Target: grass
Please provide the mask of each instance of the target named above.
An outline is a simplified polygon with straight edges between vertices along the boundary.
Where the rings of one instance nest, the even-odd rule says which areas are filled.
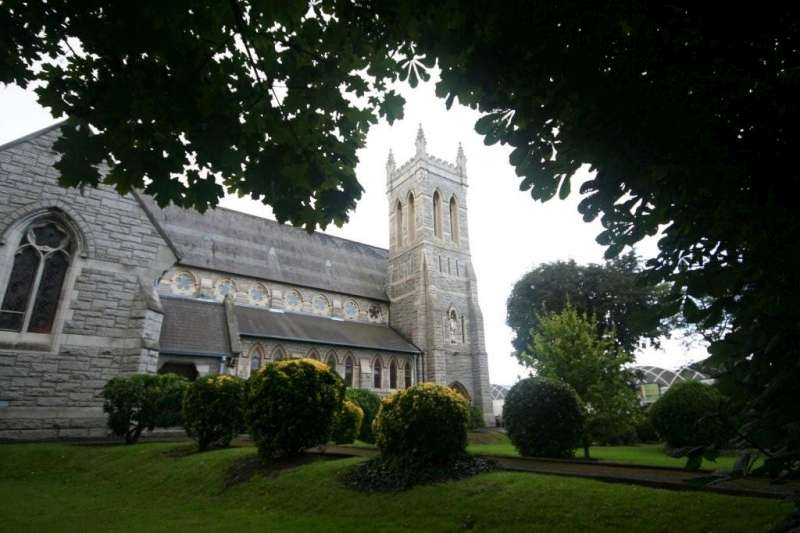
[[[590,448],[590,455],[592,459],[625,464],[660,466],[683,468],[686,463],[686,458],[674,458],[667,455],[663,449],[663,444],[642,444],[629,446],[594,446]],[[488,432],[486,433],[471,433],[468,448],[469,453],[497,455],[520,456],[506,435],[496,432]],[[737,456],[731,454],[719,456],[714,462],[704,460],[702,467],[710,470],[723,469],[732,469]],[[583,449],[577,449],[574,456],[580,460],[583,456]]]
[[[625,464],[659,466],[682,468],[686,465],[686,458],[674,458],[665,454],[663,444],[641,444],[629,446],[594,446],[590,448],[590,455],[592,459]],[[494,431],[469,432],[468,452],[476,454],[511,456],[520,456],[505,434]],[[732,469],[737,457],[733,454],[719,456],[715,462],[704,460],[702,467],[709,470],[726,469]],[[352,446],[363,448],[375,448],[372,444],[356,441]],[[578,459],[583,459],[583,449],[577,449],[574,456]]]
[[[85,446],[61,444],[0,445],[0,501],[4,502],[0,531],[306,531],[457,531],[467,529],[487,531],[697,531],[765,531],[792,510],[790,503],[694,492],[678,492],[577,479],[506,472],[488,473],[466,480],[417,488],[403,493],[363,495],[341,487],[335,475],[361,459],[318,461],[268,476],[258,474],[248,481],[225,489],[225,473],[235,460],[254,456],[254,447],[242,447],[190,455],[168,454],[178,446],[174,443],[156,443],[131,446]]]

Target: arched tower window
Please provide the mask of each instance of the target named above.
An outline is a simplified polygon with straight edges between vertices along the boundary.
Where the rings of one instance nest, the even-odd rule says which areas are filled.
[[[380,358],[375,358],[373,365],[373,387],[379,390],[382,386],[382,367],[381,363]]]
[[[395,217],[396,231],[396,242],[398,247],[403,246],[403,237],[402,239],[403,231],[403,224],[402,205],[400,201],[398,201],[396,207]]]
[[[404,379],[405,383],[404,384],[405,388],[408,388],[412,386],[412,365],[411,361],[407,361],[404,368]]]
[[[0,308],[0,329],[20,332],[49,333],[52,328],[61,295],[63,285],[75,252],[76,245],[68,230],[58,221],[51,217],[43,217],[31,222],[24,232],[14,255],[13,265]]]
[[[442,237],[442,228],[441,209],[442,211],[441,202],[441,197],[438,191],[435,191],[433,195],[433,214],[434,236],[440,238]]]
[[[449,203],[450,224],[451,238],[452,241],[457,242],[459,241],[458,214],[458,207],[455,196],[452,196]]]
[[[415,210],[414,195],[410,192],[408,196],[407,205],[408,203],[408,239],[409,243],[413,243],[416,238],[416,219]]]
[[[456,344],[457,340],[458,322],[458,317],[456,312],[454,309],[450,309],[448,316],[448,325],[450,344]]]
[[[390,363],[389,371],[390,387],[392,389],[396,389],[397,387],[398,370],[396,361],[393,359]]]
[[[352,355],[348,355],[345,360],[345,373],[344,380],[346,386],[352,387],[355,385],[354,380],[354,373],[355,367]]]

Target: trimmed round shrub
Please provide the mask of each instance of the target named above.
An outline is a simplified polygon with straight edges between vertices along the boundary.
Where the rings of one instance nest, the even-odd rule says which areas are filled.
[[[376,443],[383,457],[390,461],[401,462],[410,462],[417,465],[429,465],[446,464],[465,453],[469,415],[468,404],[461,395],[448,387],[430,383],[422,383],[394,393],[383,400],[373,427],[376,438]]]
[[[144,429],[152,431],[156,427],[170,427],[182,425],[181,405],[183,394],[188,383],[186,379],[174,374],[137,374],[129,376],[114,377],[105,385],[102,393],[104,400],[103,409],[108,415],[107,424],[114,435],[124,437],[127,444],[136,443]]]
[[[363,410],[352,401],[345,399],[339,412],[338,412],[334,421],[331,439],[337,444],[349,444],[355,441],[358,436],[364,416]]]
[[[263,460],[269,461],[276,455],[293,456],[308,448],[325,444],[330,436],[334,418],[340,409],[344,393],[343,381],[324,363],[307,358],[282,360],[269,364],[251,376],[247,388],[245,415],[247,426]]]
[[[236,376],[220,374],[201,377],[188,386],[183,398],[183,407],[184,427],[188,435],[196,441],[200,452],[209,448],[227,447],[233,438],[243,430],[244,420],[243,415],[244,381]]]
[[[716,416],[720,411],[723,397],[714,387],[695,381],[689,381],[674,385],[651,406],[649,414],[654,428],[660,438],[664,440],[669,448],[715,444],[721,444],[725,439],[724,423]]]
[[[558,458],[571,458],[581,438],[584,426],[584,413],[579,397],[572,387],[560,381],[539,377],[532,377],[521,380],[511,388],[506,397],[503,410],[503,419],[510,439],[522,456]]]
[[[375,443],[375,438],[372,428],[374,420],[381,406],[381,398],[369,390],[353,388],[346,389],[346,398],[358,405],[363,410],[363,418],[360,431],[357,439],[367,443]]]

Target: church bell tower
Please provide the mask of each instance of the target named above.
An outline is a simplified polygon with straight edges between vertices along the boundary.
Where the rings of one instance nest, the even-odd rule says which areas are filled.
[[[429,155],[421,125],[415,139],[415,154],[411,159],[398,167],[390,150],[386,166],[387,190],[390,217],[389,294],[391,304],[390,325],[423,350],[422,362],[418,366],[418,380],[453,386],[481,410],[487,423],[494,421],[490,391],[482,314],[478,303],[476,280],[471,261],[467,213],[467,189],[466,158],[459,144],[455,165]]]

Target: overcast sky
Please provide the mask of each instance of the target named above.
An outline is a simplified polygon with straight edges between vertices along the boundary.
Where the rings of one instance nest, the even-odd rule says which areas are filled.
[[[462,142],[467,159],[469,227],[473,265],[477,276],[480,302],[484,317],[491,383],[512,384],[527,372],[511,355],[511,331],[505,324],[505,302],[515,281],[532,268],[543,262],[572,259],[579,263],[602,262],[603,248],[594,241],[601,228],[599,223],[584,223],[576,208],[579,200],[577,183],[573,184],[571,197],[564,201],[554,199],[546,203],[534,202],[528,193],[519,191],[519,181],[508,161],[509,149],[498,145],[486,147],[473,128],[477,113],[456,103],[448,112],[443,101],[436,98],[432,82],[411,89],[405,85],[397,86],[407,99],[405,119],[390,126],[382,121],[370,131],[365,149],[360,150],[357,176],[365,191],[349,223],[341,228],[329,227],[325,232],[370,244],[389,248],[388,205],[385,195],[385,163],[389,149],[393,149],[398,166],[412,156],[417,125],[421,123],[426,134],[428,153],[454,162],[458,143]],[[0,87],[0,145],[53,123],[53,117],[37,103],[35,93],[12,86]],[[706,357],[703,345],[689,348],[677,340],[666,340],[661,350],[647,349],[636,354],[638,363],[673,368]],[[252,200],[229,197],[222,201],[223,206],[271,218],[271,210]],[[655,241],[642,243],[637,251],[645,257],[656,254]],[[584,181],[588,175],[582,174],[577,181]]]

